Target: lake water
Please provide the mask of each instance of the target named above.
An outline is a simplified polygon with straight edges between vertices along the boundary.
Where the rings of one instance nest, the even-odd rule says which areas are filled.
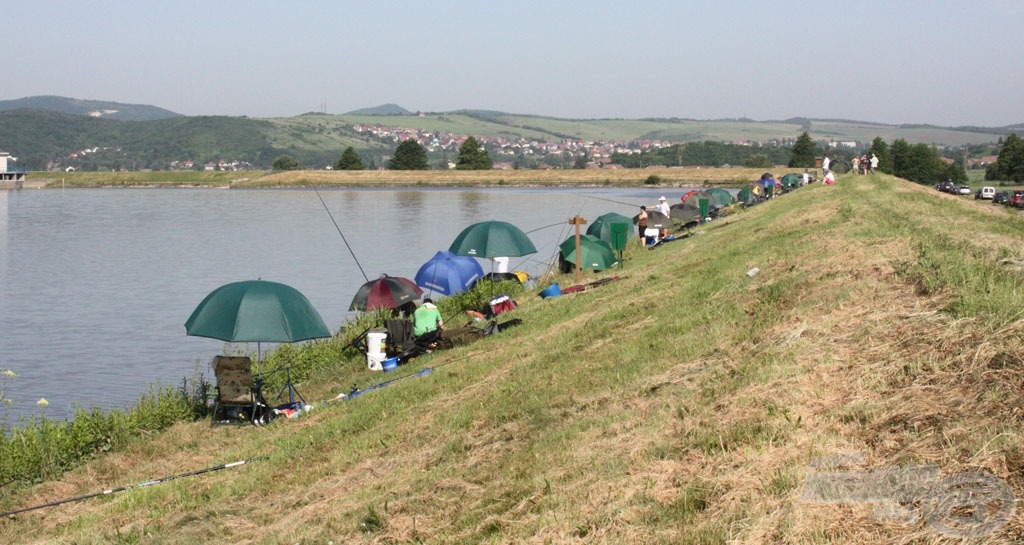
[[[675,203],[684,190],[534,189],[490,188],[482,189],[320,189],[325,206],[314,190],[100,189],[0,191],[0,370],[11,369],[18,377],[0,383],[0,389],[11,404],[0,409],[9,421],[40,412],[35,402],[46,397],[48,419],[72,416],[75,407],[126,408],[152,384],[177,385],[200,369],[210,378],[209,359],[226,348],[222,341],[186,336],[183,323],[207,293],[226,283],[259,278],[285,283],[304,293],[334,332],[354,315],[347,310],[359,285],[383,273],[413,278],[419,267],[439,250],[446,249],[462,229],[475,222],[491,220],[509,221],[527,232],[539,253],[511,260],[511,268],[539,274],[557,257],[557,244],[573,233],[567,219],[578,214],[589,220],[610,211],[632,216],[640,204],[653,204],[661,193]]]

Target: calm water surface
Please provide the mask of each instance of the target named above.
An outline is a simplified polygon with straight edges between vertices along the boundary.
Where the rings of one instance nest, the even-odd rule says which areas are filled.
[[[536,255],[512,259],[511,267],[538,275],[557,257],[557,244],[572,233],[566,219],[578,214],[590,219],[609,211],[633,216],[639,204],[653,204],[662,192],[674,203],[683,191],[504,189],[320,190],[330,215],[313,190],[101,189],[0,191],[0,370],[11,369],[19,376],[0,385],[6,398],[13,400],[2,415],[12,421],[40,411],[35,402],[44,396],[49,402],[45,416],[63,418],[73,414],[74,407],[124,408],[130,406],[151,384],[177,385],[200,369],[210,378],[209,360],[227,347],[221,341],[185,336],[184,321],[209,292],[226,283],[259,278],[289,284],[305,294],[334,332],[353,316],[347,309],[365,274],[372,279],[383,273],[411,278],[437,250],[446,249],[463,228],[478,221],[503,220],[523,228],[539,250]],[[333,214],[344,240],[330,219]]]

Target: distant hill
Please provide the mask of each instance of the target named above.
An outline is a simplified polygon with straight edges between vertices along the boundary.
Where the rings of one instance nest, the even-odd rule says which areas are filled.
[[[878,137],[890,143],[897,139],[942,147],[993,144],[1012,132],[1020,132],[1021,124],[1005,127],[943,127],[928,125],[895,125],[838,119],[815,119],[796,117],[780,121],[675,119],[567,119],[484,110],[414,113],[392,103],[344,114],[308,113],[294,117],[261,119],[242,116],[184,116],[156,107],[43,96],[0,102],[0,150],[19,157],[20,164],[31,170],[164,170],[182,168],[199,169],[211,162],[269,169],[276,158],[288,154],[306,168],[324,168],[335,163],[346,148],[352,146],[370,169],[383,164],[394,151],[400,131],[420,131],[424,139],[436,139],[436,135],[471,136],[507,141],[520,139],[536,143],[560,143],[572,140],[595,143],[622,143],[633,147],[702,142],[751,144],[785,145],[806,131],[819,146],[852,143],[863,146]],[[566,155],[523,154],[523,168],[534,168],[544,161],[562,168]],[[428,149],[429,159],[435,164],[451,158],[452,150]],[[366,133],[359,125],[379,125],[385,129]],[[519,159],[508,152],[503,160]]]
[[[413,115],[414,113],[395,104],[389,103],[374,107],[359,109],[348,112],[344,115],[369,116],[392,116]]]
[[[56,96],[34,96],[12,100],[0,101],[0,111],[19,109],[23,108],[40,109],[93,117],[131,121],[143,121],[182,117],[182,115],[168,110],[148,105],[125,104],[116,102],[85,100]]]

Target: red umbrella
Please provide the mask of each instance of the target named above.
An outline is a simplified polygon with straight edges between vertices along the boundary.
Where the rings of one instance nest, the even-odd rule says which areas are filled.
[[[383,274],[380,278],[367,282],[361,286],[355,295],[350,306],[349,310],[366,311],[371,311],[379,309],[396,309],[420,297],[423,292],[413,281],[402,277],[393,277]]]

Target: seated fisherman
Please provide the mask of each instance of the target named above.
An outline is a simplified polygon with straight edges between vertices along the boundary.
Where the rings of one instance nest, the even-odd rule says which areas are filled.
[[[422,305],[413,312],[415,345],[427,347],[436,342],[440,338],[443,325],[442,317],[438,309],[430,298],[425,298]]]

